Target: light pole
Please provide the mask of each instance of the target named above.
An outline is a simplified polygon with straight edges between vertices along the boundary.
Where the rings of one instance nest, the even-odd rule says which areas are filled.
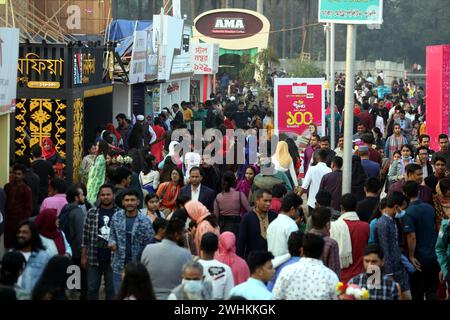
[[[335,102],[335,48],[336,50],[335,41],[335,24],[331,22],[330,27],[330,81],[331,85],[330,92],[330,104],[331,128],[330,133],[331,137],[330,142],[333,149],[336,147],[336,134],[335,130],[336,126]]]
[[[264,14],[264,0],[257,0],[257,12],[261,14]]]
[[[344,153],[342,194],[351,193],[352,169],[353,132],[354,112],[354,80],[355,72],[354,68],[356,52],[356,25],[349,25],[347,27],[347,37],[346,60],[345,98],[345,103],[344,132]]]

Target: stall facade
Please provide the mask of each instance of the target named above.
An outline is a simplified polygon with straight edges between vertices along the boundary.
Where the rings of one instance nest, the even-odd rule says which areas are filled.
[[[21,44],[19,50],[19,56],[17,86],[17,99],[14,123],[12,127],[14,131],[13,135],[15,143],[11,144],[16,160],[22,159],[28,161],[32,147],[37,144],[42,145],[43,138],[51,138],[56,149],[63,160],[64,165],[63,172],[65,177],[69,182],[78,181],[78,169],[81,163],[85,147],[95,140],[97,126],[109,122],[112,117],[112,59],[108,49],[104,46],[92,44],[87,45],[79,43],[71,46],[64,44]]]

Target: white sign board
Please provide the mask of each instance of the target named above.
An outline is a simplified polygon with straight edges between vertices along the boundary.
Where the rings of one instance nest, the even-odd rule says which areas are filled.
[[[192,53],[192,65],[195,75],[212,75],[218,73],[219,61],[219,45],[215,44],[208,44],[201,43],[193,45]]]
[[[17,85],[17,72],[19,48],[19,29],[11,28],[0,28],[0,115],[13,112],[15,111],[15,104]]]
[[[147,31],[135,31],[134,36],[134,41],[132,53],[132,57],[130,62],[129,83],[133,84],[145,82],[145,78],[147,63],[147,50],[148,36]]]
[[[159,48],[158,67],[158,80],[169,80],[172,73],[172,69],[174,60],[175,50],[181,50],[184,25],[184,20],[175,18],[175,17],[163,15],[154,15],[153,20],[153,32],[155,33],[153,37],[158,42],[157,44]]]

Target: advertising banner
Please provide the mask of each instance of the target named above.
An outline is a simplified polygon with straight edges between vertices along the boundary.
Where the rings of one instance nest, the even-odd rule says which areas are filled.
[[[17,81],[16,83],[17,75],[18,56],[19,48],[19,29],[7,28],[0,28],[0,115],[13,112],[15,111],[15,102],[17,86]]]
[[[430,149],[439,150],[439,143],[438,138],[440,134],[449,134],[449,119],[450,97],[450,45],[440,45],[436,46],[427,46],[427,52],[426,81],[426,131],[430,138]]]
[[[353,24],[383,24],[383,0],[363,0],[347,1],[325,0],[319,0],[319,22],[328,23]]]
[[[219,46],[215,44],[195,44],[192,53],[192,66],[195,74],[200,75],[212,75],[218,73],[219,59]]]
[[[132,56],[130,64],[131,65],[129,75],[129,83],[134,84],[138,83],[145,82],[145,78],[147,62],[147,50],[148,36],[147,31],[135,31],[134,36],[134,42],[132,52]]]
[[[308,133],[309,126],[313,124],[317,126],[319,134],[323,136],[325,120],[325,79],[321,78],[279,78],[275,80],[275,103],[274,107],[275,129],[278,133],[294,133],[300,135],[304,135]]]

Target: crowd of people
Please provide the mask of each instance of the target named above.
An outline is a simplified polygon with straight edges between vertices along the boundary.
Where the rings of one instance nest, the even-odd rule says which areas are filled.
[[[11,179],[0,192],[0,211],[3,217],[5,254],[2,259],[0,277],[0,299],[58,300],[62,299],[179,300],[324,300],[345,299],[402,300],[447,299],[449,286],[450,150],[448,136],[443,133],[439,138],[439,150],[430,150],[430,137],[425,134],[425,102],[422,89],[409,81],[394,81],[388,91],[380,74],[377,80],[358,77],[356,81],[351,194],[342,194],[343,138],[344,78],[336,75],[336,108],[328,108],[325,133],[320,137],[316,126],[311,125],[308,136],[280,136],[273,155],[258,150],[257,162],[252,161],[251,139],[266,139],[269,146],[274,127],[272,110],[262,104],[253,104],[253,96],[233,89],[229,97],[224,91],[205,103],[183,103],[165,109],[156,117],[116,115],[117,127],[110,123],[99,129],[75,176],[76,183],[68,183],[60,173],[61,159],[49,138],[32,147],[30,164],[15,163],[11,169]],[[245,163],[215,163],[216,156],[225,158],[240,145],[226,136],[220,141],[205,137],[201,143],[204,151],[220,144],[215,153],[179,152],[180,140],[172,139],[172,133],[178,130],[193,132],[195,122],[201,122],[202,129],[242,129],[245,134]],[[330,112],[336,113],[336,146],[330,146]],[[74,287],[68,286],[70,266],[80,273]],[[264,128],[266,135],[253,135]]]

